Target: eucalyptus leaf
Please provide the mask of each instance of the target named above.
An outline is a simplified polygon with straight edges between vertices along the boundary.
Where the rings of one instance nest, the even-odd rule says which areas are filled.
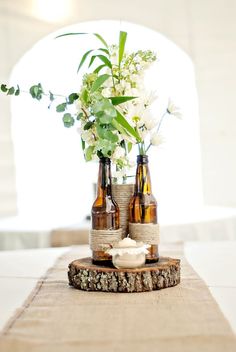
[[[1,84],[1,89],[3,93],[4,91],[4,93],[8,91],[7,85],[5,84]]]
[[[76,93],[72,93],[68,96],[68,100],[69,104],[73,104],[75,100],[76,101],[79,97],[80,96]]]
[[[19,85],[17,85],[17,89],[15,91],[15,96],[19,96],[20,94],[20,89]]]
[[[75,121],[71,114],[69,113],[65,113],[63,116],[63,122],[65,127],[69,127],[68,128],[73,126]]]
[[[94,148],[94,146],[90,146],[86,148],[85,151],[85,157],[86,161],[91,161],[92,159],[92,155],[94,151],[95,146]]]
[[[59,112],[64,112],[66,109],[67,105],[66,101],[65,103],[62,103],[56,106],[56,111]]]
[[[81,137],[81,143],[82,149],[84,152],[85,146],[85,142]]]
[[[94,82],[91,88],[91,91],[92,93],[96,91],[110,76],[111,75],[106,74],[102,74],[104,75],[98,76],[98,77]]]
[[[92,127],[94,123],[92,121],[88,121],[84,126],[84,130],[88,130]]]
[[[79,120],[83,117],[83,113],[81,111],[77,116],[77,120]]]
[[[7,95],[13,95],[15,91],[15,89],[16,88],[12,87],[8,89]]]
[[[119,42],[119,67],[121,63],[121,62],[123,58],[125,47],[127,36],[127,32],[120,31]]]
[[[53,94],[50,90],[49,92],[49,98],[51,102],[54,101],[54,100],[55,99]],[[16,94],[15,93],[15,95],[16,95]]]

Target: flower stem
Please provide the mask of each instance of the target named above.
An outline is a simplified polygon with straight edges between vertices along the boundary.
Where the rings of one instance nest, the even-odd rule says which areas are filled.
[[[167,113],[169,113],[167,109],[164,114],[162,116],[159,122],[157,128],[156,133],[157,135],[159,131],[164,118]],[[147,148],[145,152],[146,154],[147,152],[150,148],[152,144],[150,143]]]

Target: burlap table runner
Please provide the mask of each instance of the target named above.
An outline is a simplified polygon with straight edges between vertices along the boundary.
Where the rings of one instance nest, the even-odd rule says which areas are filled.
[[[76,247],[57,261],[56,265],[47,274],[46,278],[41,281],[29,298],[20,312],[11,320],[2,333],[0,339],[0,352],[7,352],[70,352],[74,351],[91,352],[118,351],[137,352],[151,351],[172,352],[219,352],[236,351],[236,339],[230,327],[203,281],[197,275],[183,257],[182,250],[175,248],[162,254],[182,259],[182,282],[179,286],[158,291],[143,293],[126,294],[91,292],[80,291],[67,286],[67,267],[70,262],[78,257]]]

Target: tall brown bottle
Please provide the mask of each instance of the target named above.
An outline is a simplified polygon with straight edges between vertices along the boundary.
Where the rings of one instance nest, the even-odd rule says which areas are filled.
[[[120,225],[119,216],[119,209],[117,204],[112,197],[111,176],[111,166],[110,159],[105,157],[101,157],[99,163],[99,170],[97,186],[97,197],[93,204],[92,209],[92,229],[97,230],[115,230],[119,229]],[[94,264],[111,265],[111,256],[102,251],[93,251],[92,256]]]
[[[157,203],[155,198],[152,193],[151,184],[151,180],[149,168],[148,163],[148,155],[138,155],[137,158],[136,181],[135,185],[134,194],[130,201],[129,210],[129,221],[132,223],[137,223],[146,224],[150,223],[157,224]],[[146,257],[146,262],[150,263],[158,261],[159,257],[158,249],[158,245],[152,243],[149,252]]]

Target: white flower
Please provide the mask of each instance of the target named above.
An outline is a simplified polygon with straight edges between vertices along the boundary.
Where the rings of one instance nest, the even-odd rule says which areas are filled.
[[[159,135],[157,134],[159,133],[154,132],[151,136],[150,141],[153,146],[157,146],[163,143],[164,142],[163,138]]]
[[[171,99],[169,99],[168,104],[167,110],[169,114],[176,116],[176,117],[181,119],[182,117],[182,115],[179,110],[180,110],[179,107],[178,107],[173,103]]]
[[[80,129],[81,138],[88,144],[91,145],[93,145],[95,141],[94,138],[94,136],[90,128],[90,130],[82,130]]]
[[[156,127],[158,123],[158,119],[154,118],[153,117],[149,109],[146,109],[144,112],[143,116],[143,120],[146,128],[148,129],[146,130],[151,130]]]
[[[115,159],[120,159],[124,157],[125,156],[125,152],[124,148],[123,148],[119,146],[117,146],[112,156],[112,157],[115,161]]]
[[[104,88],[102,91],[102,95],[105,97],[109,97],[112,96],[111,89],[109,88]]]

